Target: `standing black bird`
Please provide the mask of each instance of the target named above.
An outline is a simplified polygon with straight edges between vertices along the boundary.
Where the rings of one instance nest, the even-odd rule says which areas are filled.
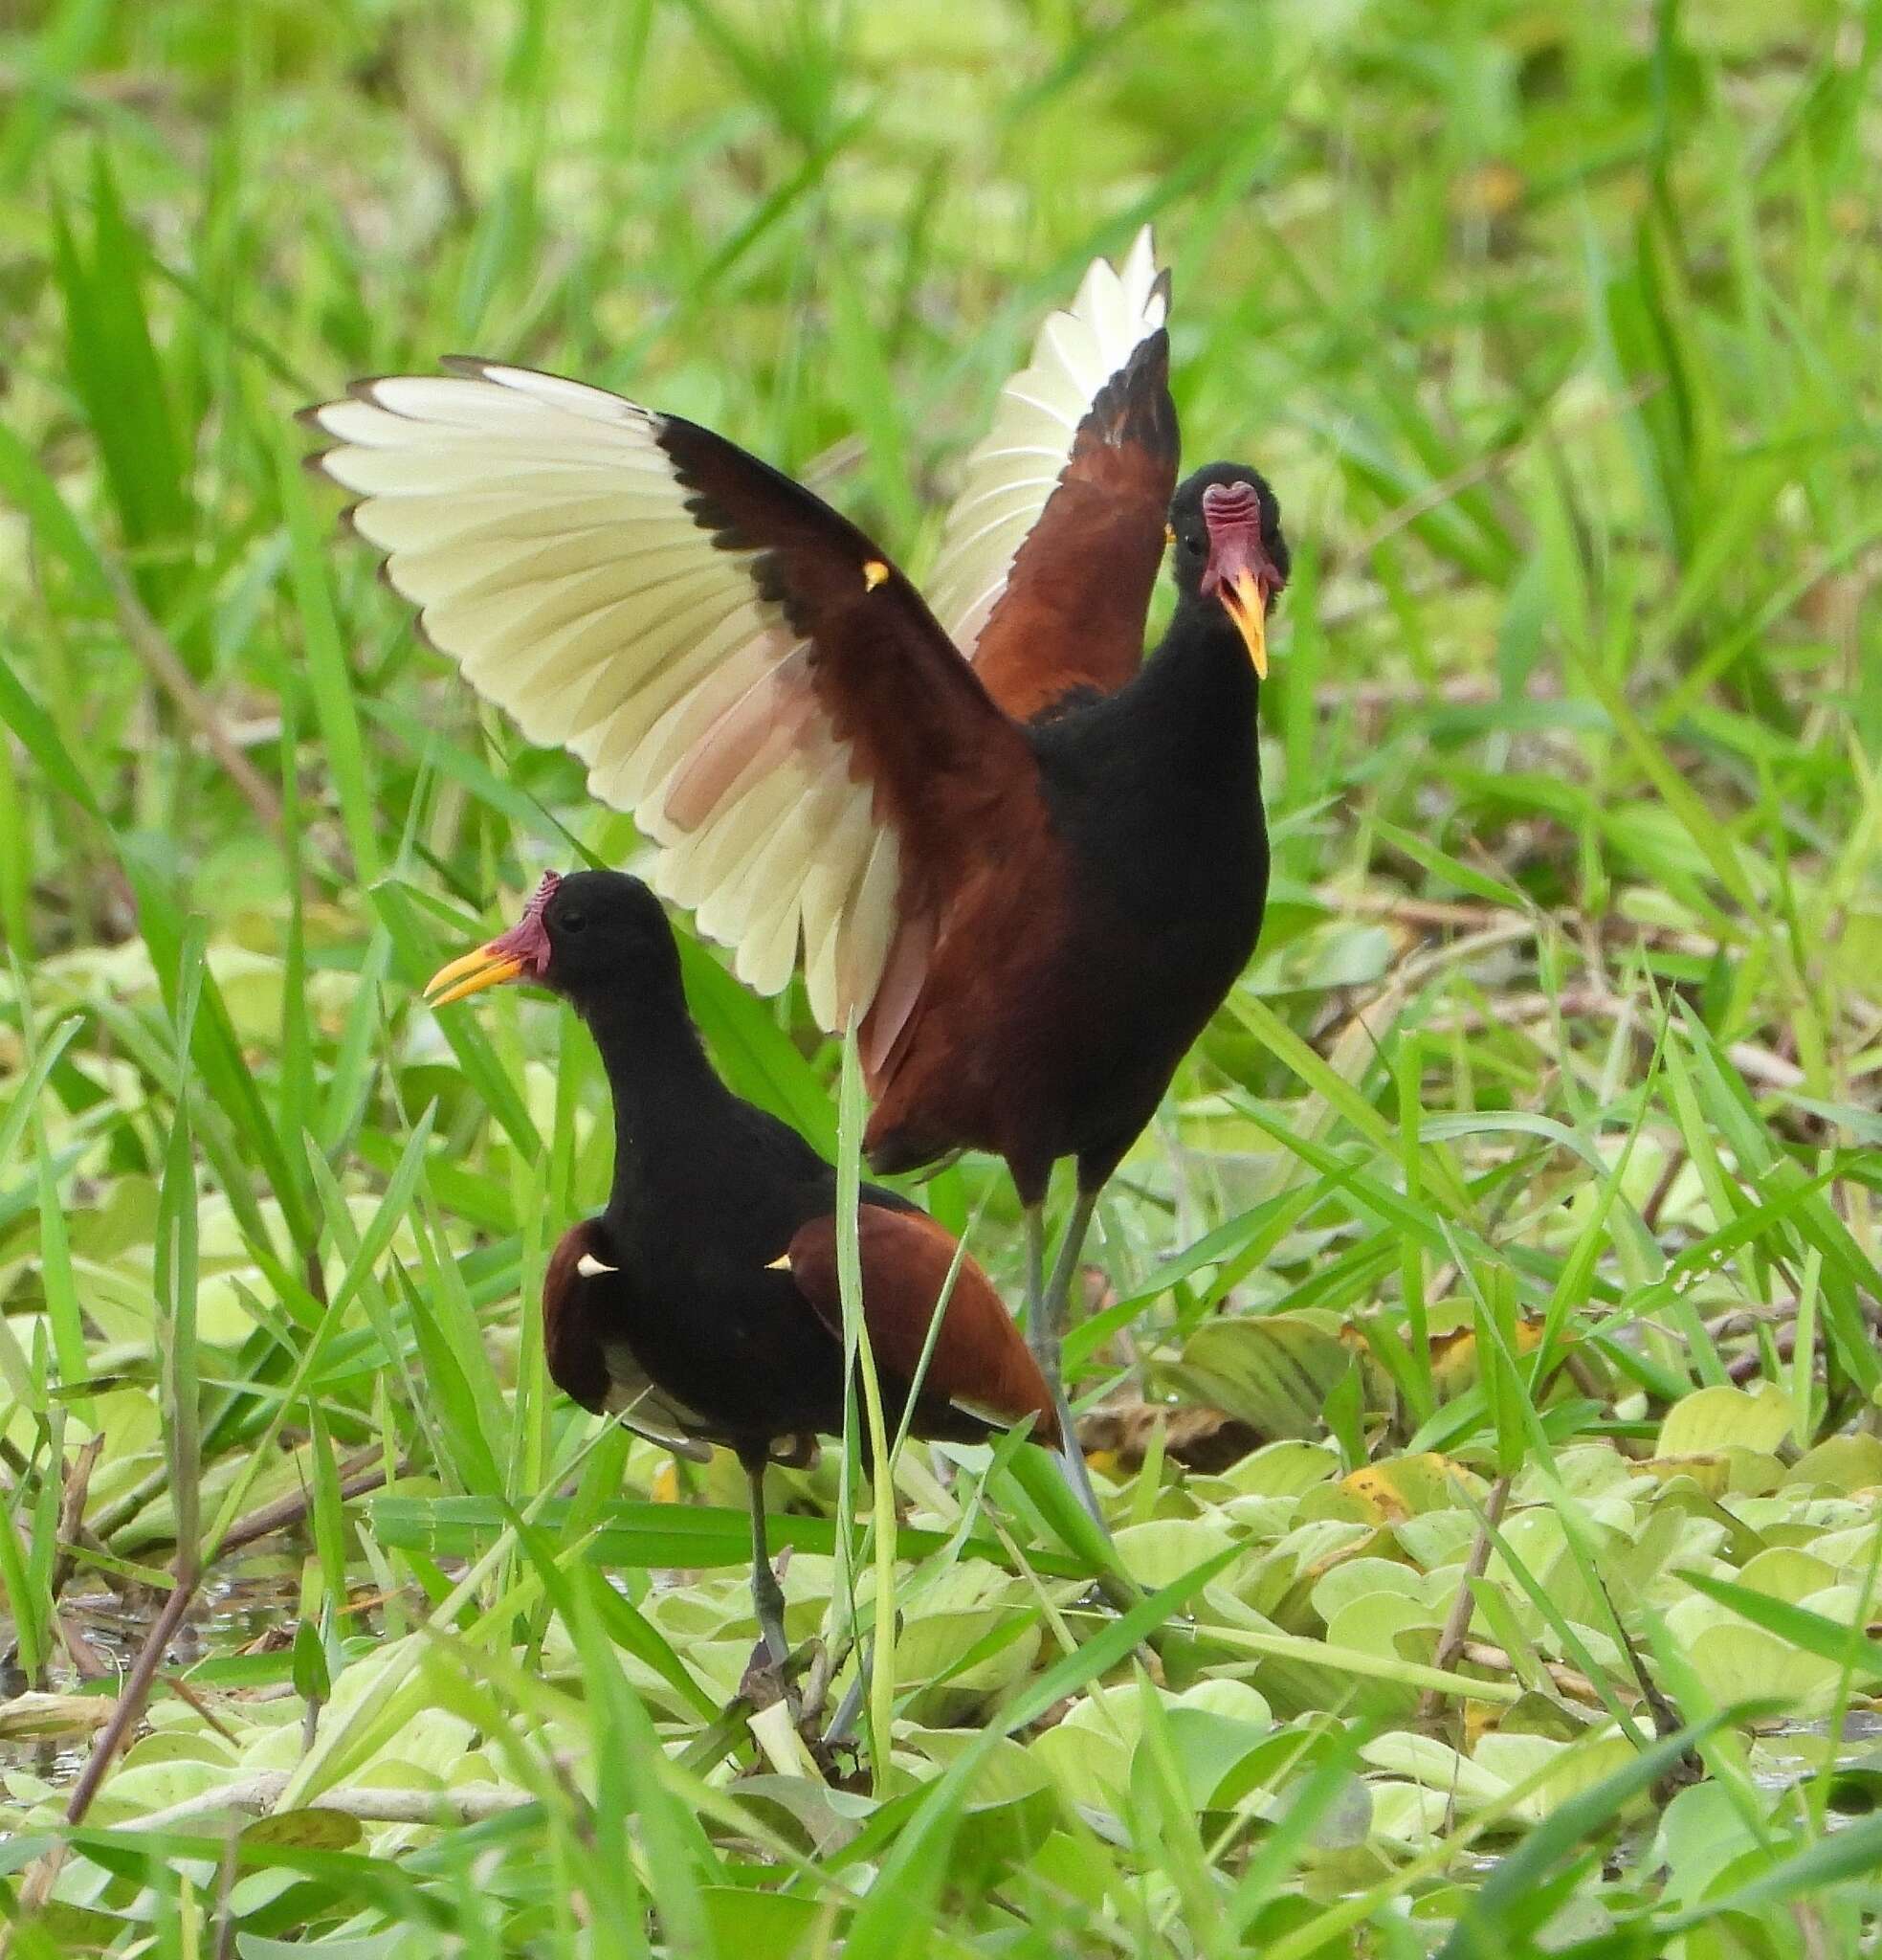
[[[1265,617],[1290,568],[1273,493],[1254,470],[1218,463],[1189,477],[1168,510],[1178,602],[1166,635],[1140,672],[1113,694],[1067,693],[1025,724],[1026,814],[969,900],[978,933],[954,932],[937,948],[924,992],[894,1056],[865,1139],[873,1166],[885,1173],[911,1169],[966,1143],[1005,1156],[1026,1210],[1029,1243],[1029,1337],[1069,1432],[1059,1358],[1073,1276],[1099,1192],[1153,1114],[1179,1063],[1252,955],[1263,915],[1270,870],[1256,731],[1259,682],[1266,671]],[[1049,1282],[1044,1281],[1043,1202],[1053,1162],[1075,1158],[1078,1195]]]
[[[588,1410],[610,1413],[683,1454],[701,1455],[712,1441],[732,1447],[747,1473],[753,1526],[753,1601],[773,1661],[784,1660],[783,1597],[766,1551],[763,1477],[777,1443],[842,1432],[845,1403],[834,1169],[789,1126],[734,1096],[712,1068],[686,1006],[674,935],[658,901],[637,879],[607,872],[546,876],[517,927],[439,971],[426,991],[436,1007],[502,981],[536,982],[567,999],[595,1036],[614,1103],[617,1149],[608,1208],[565,1235],[547,1266],[542,1300],[545,1361],[556,1384]],[[1060,1439],[1049,1390],[992,1286],[972,1258],[962,1257],[913,1410],[913,1435],[971,1442],[1031,1416],[1039,1442]],[[899,1424],[959,1246],[948,1233],[897,1193],[864,1185],[858,1215],[864,1321],[879,1375],[885,1423]]]

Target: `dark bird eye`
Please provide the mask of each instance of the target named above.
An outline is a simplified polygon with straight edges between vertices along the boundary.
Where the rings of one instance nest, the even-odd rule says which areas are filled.
[[[1201,553],[1206,547],[1206,541],[1202,534],[1192,533],[1185,538],[1185,547],[1192,553]]]
[[[585,917],[579,913],[571,913],[564,916],[558,923],[561,930],[566,933],[579,933],[584,929],[586,923]]]

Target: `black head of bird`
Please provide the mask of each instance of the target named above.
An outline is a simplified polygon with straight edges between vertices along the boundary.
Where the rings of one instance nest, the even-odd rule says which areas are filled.
[[[601,870],[565,875],[546,871],[518,925],[439,971],[429,985],[428,997],[434,1008],[505,981],[534,982],[566,998],[578,1011],[612,996],[671,998],[680,988],[680,969],[675,940],[657,898],[637,878]]]
[[[1180,485],[1170,505],[1169,523],[1173,572],[1182,600],[1187,605],[1214,599],[1229,615],[1246,645],[1258,678],[1267,677],[1266,620],[1288,578],[1291,561],[1274,492],[1263,477],[1249,466],[1217,462],[1194,473]]]

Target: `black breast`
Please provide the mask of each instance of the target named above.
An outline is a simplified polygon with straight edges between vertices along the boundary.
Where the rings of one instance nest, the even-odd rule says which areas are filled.
[[[1251,959],[1260,928],[1269,877],[1269,850],[1260,792],[1254,678],[1238,642],[1229,651],[1205,644],[1165,646],[1132,688],[1032,730],[1054,823],[1072,850],[1076,888],[1057,994],[1061,1077],[1069,1086],[1060,1151],[1090,1158],[1100,1176],[1148,1122],[1182,1058]]]

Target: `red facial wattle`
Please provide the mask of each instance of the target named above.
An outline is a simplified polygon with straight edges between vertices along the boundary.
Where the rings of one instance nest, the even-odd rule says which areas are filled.
[[[546,871],[517,926],[440,969],[426,986],[426,999],[435,1008],[502,982],[543,979],[553,952],[542,916],[561,882],[561,874]]]
[[[500,958],[518,960],[520,969],[518,976],[541,980],[546,972],[551,957],[551,946],[542,916],[562,881],[561,874],[546,870],[519,924],[485,947],[485,952]]]

